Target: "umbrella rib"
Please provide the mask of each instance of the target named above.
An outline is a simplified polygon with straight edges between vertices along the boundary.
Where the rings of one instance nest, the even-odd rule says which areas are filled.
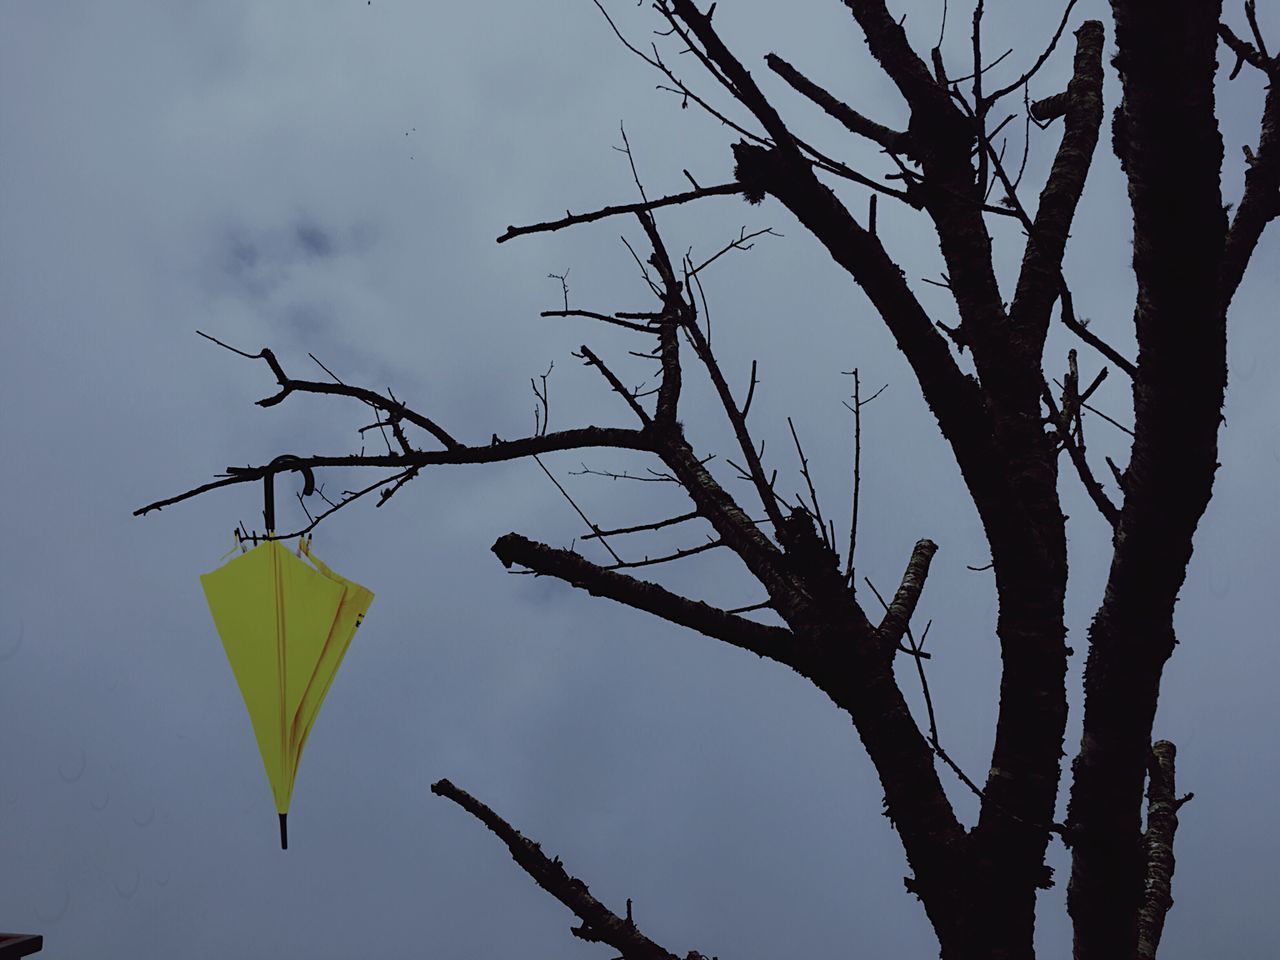
[[[279,685],[279,710],[281,782],[286,794],[288,793],[288,745],[286,719],[287,697],[287,654],[285,646],[286,628],[283,592],[283,580],[277,541],[271,544],[276,588],[277,627],[276,634],[277,658]],[[287,808],[289,799],[287,795],[283,799]]]

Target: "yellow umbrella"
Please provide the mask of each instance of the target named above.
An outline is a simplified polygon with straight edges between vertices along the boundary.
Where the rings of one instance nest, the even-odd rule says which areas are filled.
[[[279,817],[282,849],[287,849],[287,815],[301,753],[319,710],[353,636],[374,598],[369,590],[337,574],[311,554],[308,542],[300,538],[297,555],[276,539],[269,539],[201,578],[208,604],[245,702],[273,792]]]

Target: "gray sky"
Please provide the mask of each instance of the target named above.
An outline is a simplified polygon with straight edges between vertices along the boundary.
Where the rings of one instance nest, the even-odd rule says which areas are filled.
[[[880,811],[881,789],[845,714],[785,669],[552,581],[507,575],[487,548],[508,530],[566,547],[583,526],[533,462],[427,471],[381,510],[361,502],[320,526],[315,554],[377,594],[310,738],[293,797],[289,852],[279,851],[268,781],[197,577],[217,567],[236,522],[259,522],[260,486],[236,487],[136,520],[134,507],[279,453],[354,452],[366,414],[347,400],[299,396],[266,411],[253,402],[274,392],[270,371],[197,338],[197,327],[251,352],[269,345],[296,376],[322,376],[309,351],[346,381],[392,390],[469,443],[533,430],[530,378],[552,363],[552,427],[628,423],[626,407],[568,353],[586,341],[635,384],[650,374],[628,332],[536,316],[561,302],[556,274],[568,268],[571,306],[600,310],[653,308],[620,235],[644,244],[633,218],[495,245],[504,228],[634,198],[618,126],[623,121],[650,195],[731,178],[726,128],[654,87],[657,77],[620,47],[589,0],[540,4],[34,2],[0,4],[0,295],[0,437],[7,452],[0,537],[0,929],[44,933],[47,957],[509,956],[598,958],[609,950],[570,937],[571,914],[532,884],[485,828],[427,789],[445,776],[499,810],[619,911],[630,896],[642,929],[669,949],[740,959],[806,955],[933,956],[937,949],[920,906],[902,890],[902,848]],[[918,616],[933,619],[931,683],[945,746],[979,780],[990,756],[998,665],[994,597],[980,525],[908,368],[861,293],[777,204],[715,198],[658,216],[669,247],[708,255],[746,226],[780,231],[707,271],[714,343],[733,385],[743,391],[752,357],[762,363],[752,422],[786,488],[802,489],[784,418],[794,416],[828,512],[847,530],[852,440],[846,369],[887,392],[865,411],[860,570],[891,590],[917,537],[941,544]],[[1166,958],[1258,953],[1280,935],[1273,865],[1280,846],[1266,813],[1276,789],[1274,544],[1280,535],[1280,389],[1275,230],[1266,236],[1231,312],[1231,377],[1218,478],[1178,614],[1181,644],[1167,673],[1155,732],[1179,744],[1179,787],[1197,794],[1183,812]],[[715,22],[811,141],[878,174],[881,161],[771,79],[758,58],[774,50],[879,120],[898,122],[904,110],[839,3],[803,2],[783,21],[772,3],[722,1]],[[1068,255],[1079,311],[1130,354],[1129,213],[1117,164],[1102,138]],[[677,489],[570,474],[571,469],[643,469],[643,458],[592,452],[545,459],[597,524],[652,521],[687,509]],[[1106,576],[1108,535],[1063,462],[1072,562],[1073,707],[1067,748],[1077,745],[1084,632]],[[881,203],[879,230],[939,319],[949,320],[938,255],[922,215]],[[761,599],[736,560],[715,551],[652,571],[652,579],[727,607]],[[1047,9],[988,3],[987,54],[1020,45],[995,76],[1016,77],[1052,30]],[[1228,199],[1239,196],[1241,143],[1255,143],[1262,84],[1249,69],[1220,93]],[[689,359],[684,420],[700,452],[734,456],[704,378]],[[1041,955],[1068,956],[1064,850],[1053,846],[1059,885],[1041,896]],[[702,527],[617,544],[628,560],[700,542]],[[919,47],[934,42],[941,3],[898,4]],[[1002,278],[1011,283],[1022,248],[1016,227],[993,223]],[[642,43],[658,22],[643,6],[609,2],[621,27]],[[1034,97],[1060,90],[1071,59],[1068,45],[1031,89]],[[1122,434],[1092,417],[1089,449],[1123,457]],[[1034,139],[1027,177],[1038,189],[1059,131]],[[1098,396],[1104,410],[1128,418],[1124,379],[1113,375]],[[297,519],[292,479],[277,486],[281,517]],[[1069,340],[1051,337],[1048,370],[1061,375]],[[968,34],[951,28],[946,49],[961,68]],[[959,809],[971,823],[976,805],[943,771]],[[1085,0],[1071,22],[1098,15],[1111,27],[1100,0]],[[329,493],[373,479],[330,475]],[[712,87],[671,50],[698,90]],[[755,507],[724,467],[717,475]],[[1082,376],[1100,366],[1082,347]]]

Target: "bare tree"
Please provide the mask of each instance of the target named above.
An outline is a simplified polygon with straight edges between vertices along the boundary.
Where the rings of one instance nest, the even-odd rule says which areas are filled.
[[[608,544],[635,532],[705,520],[715,536],[661,559],[608,565],[509,532],[491,547],[501,561],[636,608],[790,667],[847,711],[884,787],[886,808],[913,872],[908,887],[922,902],[946,958],[1032,957],[1036,891],[1050,884],[1045,851],[1055,835],[1071,849],[1069,904],[1077,958],[1154,957],[1169,906],[1177,809],[1173,744],[1151,740],[1162,669],[1174,648],[1173,610],[1191,557],[1193,535],[1210,499],[1226,379],[1226,313],[1262,231],[1280,210],[1280,58],[1268,51],[1250,0],[1244,6],[1248,40],[1224,24],[1219,2],[1111,0],[1122,100],[1113,112],[1112,144],[1127,178],[1133,221],[1136,358],[1128,359],[1078,321],[1062,264],[1071,225],[1102,130],[1104,24],[1090,19],[1077,25],[1072,76],[1064,90],[1032,103],[1028,85],[1055,52],[1071,21],[1071,0],[1055,32],[1014,82],[991,90],[982,53],[983,1],[971,11],[972,59],[951,77],[939,46],[922,56],[882,0],[844,0],[874,59],[910,107],[906,129],[892,129],[860,113],[775,53],[764,57],[767,69],[853,134],[878,146],[893,168],[888,176],[865,174],[800,139],[713,25],[714,4],[700,11],[691,0],[655,0],[664,43],[696,61],[701,78],[750,114],[750,126],[737,123],[671,67],[658,46],[635,47],[609,19],[620,41],[662,75],[664,86],[734,130],[735,180],[650,199],[636,179],[640,201],[507,230],[498,242],[613,216],[635,216],[651,248],[642,269],[657,304],[647,313],[571,309],[566,283],[562,308],[543,315],[592,318],[648,338],[660,374],[653,390],[630,389],[588,345],[577,352],[628,408],[636,426],[547,429],[547,379],[533,383],[541,411],[532,436],[468,444],[387,392],[290,376],[269,348],[244,356],[265,360],[280,388],[262,407],[302,392],[348,396],[371,407],[387,440],[386,454],[281,458],[140,508],[139,515],[223,487],[301,469],[366,466],[391,472],[313,517],[303,534],[331,512],[377,489],[383,502],[427,466],[506,461],[558,451],[605,448],[644,452],[661,466],[640,478],[677,483],[690,502],[688,513],[611,531],[587,521],[589,538]],[[727,193],[775,201],[817,239],[869,298],[904,354],[952,452],[986,531],[999,601],[1000,703],[989,772],[981,785],[965,775],[940,745],[927,686],[928,731],[912,716],[892,669],[897,655],[912,657],[923,682],[927,654],[909,626],[937,547],[919,540],[893,597],[866,611],[854,589],[853,536],[842,559],[833,523],[823,516],[794,427],[810,499],[785,500],[746,425],[757,378],[739,400],[717,361],[699,304],[701,263],[669,254],[653,212]],[[1115,534],[1109,577],[1089,632],[1083,737],[1072,765],[1067,823],[1055,823],[1067,709],[1064,597],[1067,584],[1066,529],[1058,492],[1062,454]],[[629,915],[616,915],[491,809],[445,779],[432,788],[478,818],[508,846],[517,864],[582,920],[574,935],[608,944],[629,960],[676,956],[644,936]],[[927,214],[935,230],[960,323],[946,328],[931,317],[876,234],[876,209],[882,196]],[[1215,114],[1215,77],[1220,43],[1235,67],[1262,71],[1269,80],[1257,147],[1245,147],[1244,189],[1232,214],[1222,195],[1223,144]],[[679,416],[686,349],[705,368],[741,451],[729,464],[753,487],[763,519],[739,504],[686,439]],[[764,603],[731,611],[718,608],[621,571],[716,548],[733,551],[767,594]],[[1133,381],[1129,464],[1099,481],[1086,452],[1081,411],[1112,367]],[[1004,103],[1016,95],[1024,101],[1026,130],[1062,126],[1050,172],[1034,203],[1019,193],[1026,155],[1016,171],[997,145]],[[1045,373],[1045,345],[1056,304],[1061,322],[1107,364],[1083,386],[1076,351],[1056,391]],[[1026,237],[1012,300],[1003,301],[992,261],[991,217],[1015,218]],[[961,823],[940,781],[940,759],[981,799],[977,823]],[[868,214],[860,218],[836,195],[832,183],[870,190]],[[775,611],[785,626],[763,625],[744,615],[756,607]],[[976,375],[965,373],[956,357],[967,349]],[[721,252],[751,245],[745,231]]]

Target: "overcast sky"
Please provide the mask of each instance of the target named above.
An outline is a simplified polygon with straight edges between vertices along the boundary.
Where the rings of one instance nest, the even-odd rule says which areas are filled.
[[[786,669],[551,580],[507,575],[488,547],[508,530],[567,547],[585,528],[534,462],[428,470],[380,510],[365,500],[321,524],[315,554],[377,595],[310,737],[292,801],[289,851],[279,850],[272,797],[245,711],[199,584],[230,546],[233,525],[260,526],[260,485],[232,487],[138,520],[135,507],[281,453],[355,453],[369,413],[353,401],[300,395],[267,410],[253,404],[275,391],[271,371],[195,336],[199,328],[251,353],[269,345],[292,375],[323,378],[310,352],[345,381],[393,391],[468,443],[533,431],[531,378],[551,365],[551,426],[630,425],[626,406],[569,353],[586,342],[635,385],[653,373],[631,332],[537,314],[560,304],[564,270],[574,308],[643,311],[655,305],[620,237],[644,247],[634,217],[496,244],[504,228],[636,198],[618,127],[623,122],[650,196],[732,178],[728,128],[654,87],[659,78],[621,47],[591,2],[444,4],[376,0],[168,2],[0,2],[0,437],[5,453],[0,526],[0,929],[44,933],[47,957],[610,957],[609,949],[571,938],[572,914],[536,887],[481,825],[427,788],[447,776],[538,841],[618,912],[630,896],[641,929],[668,948],[742,960],[791,956],[934,957],[937,948],[920,905],[903,891],[904,856],[881,808],[881,788],[845,713]],[[847,369],[885,393],[865,410],[859,570],[891,590],[918,537],[941,545],[917,617],[932,624],[931,684],[944,745],[979,782],[989,763],[998,675],[994,589],[982,529],[909,369],[862,294],[775,201],[754,207],[729,196],[659,214],[669,248],[708,256],[745,227],[778,231],[706,271],[714,345],[740,397],[753,358],[761,365],[751,422],[788,494],[803,488],[785,422],[793,416],[828,512],[848,530],[852,436]],[[1269,811],[1276,791],[1275,490],[1280,488],[1276,230],[1267,234],[1232,308],[1229,389],[1218,479],[1177,615],[1181,643],[1167,672],[1155,733],[1179,744],[1179,787],[1197,794],[1183,812],[1164,958],[1260,954],[1280,936],[1274,867],[1280,846]],[[878,120],[900,124],[905,111],[840,3],[720,2],[715,23],[807,139],[878,176],[886,165],[770,77],[759,58],[773,50]],[[1131,354],[1130,215],[1117,163],[1102,137],[1067,258],[1079,312]],[[543,458],[595,523],[608,527],[656,520],[688,509],[676,488],[573,473],[645,468],[645,458],[590,451]],[[1072,754],[1079,738],[1079,672],[1109,558],[1107,531],[1064,462],[1062,485],[1071,538]],[[936,317],[951,323],[936,247],[922,215],[881,202],[879,231]],[[714,551],[644,573],[688,595],[732,608],[762,599],[734,557]],[[1019,50],[992,72],[999,82],[1017,77],[1052,31],[1050,5],[988,3],[985,51]],[[689,362],[683,415],[691,440],[751,512],[759,508],[722,460],[735,455],[703,375]],[[1239,197],[1241,143],[1255,143],[1263,90],[1254,70],[1229,85],[1219,75],[1228,200]],[[1040,896],[1041,955],[1067,957],[1066,855],[1053,844],[1058,886]],[[627,560],[702,542],[705,524],[615,543]],[[895,3],[919,49],[935,42],[941,2]],[[623,31],[645,45],[659,22],[644,6],[607,0]],[[1002,282],[1011,285],[1022,250],[1017,227],[993,222]],[[1061,125],[1032,138],[1027,200],[1042,183]],[[953,6],[946,48],[954,75],[965,71],[968,10]],[[1123,433],[1090,416],[1090,451],[1124,459]],[[1124,422],[1130,415],[1123,377],[1110,377],[1097,404]],[[1030,93],[1057,93],[1071,64],[1068,43]],[[302,521],[292,477],[277,484],[281,526]],[[1071,340],[1051,336],[1046,369],[1060,377]],[[692,60],[668,54],[699,91],[715,94]],[[1083,0],[1071,21],[1100,16],[1112,34],[1105,3]],[[330,495],[374,476],[320,475]],[[967,823],[974,799],[942,772]],[[865,210],[865,191],[839,188],[855,212]],[[1082,377],[1096,374],[1099,358],[1081,348]]]

